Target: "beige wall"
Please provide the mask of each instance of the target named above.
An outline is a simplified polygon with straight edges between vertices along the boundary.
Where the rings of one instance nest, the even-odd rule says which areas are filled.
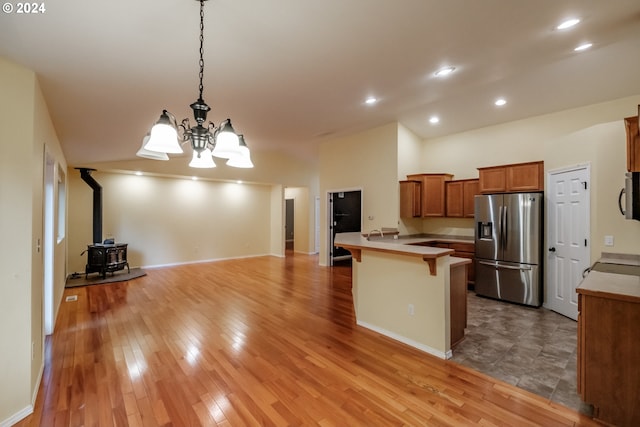
[[[268,227],[261,231],[263,236],[270,242],[266,253],[278,256],[284,256],[284,208],[285,187],[305,189],[306,197],[301,194],[300,203],[296,204],[296,216],[300,216],[299,225],[307,225],[307,230],[298,229],[298,235],[302,240],[296,243],[296,248],[301,252],[312,252],[315,245],[315,238],[312,230],[313,226],[314,199],[318,193],[319,185],[316,162],[308,159],[296,158],[285,153],[261,152],[253,150],[252,157],[255,167],[251,169],[242,169],[227,167],[220,159],[216,160],[218,166],[213,169],[202,169],[198,170],[188,167],[188,157],[172,156],[171,161],[156,161],[145,159],[84,164],[82,166],[96,169],[102,173],[109,173],[129,175],[139,170],[149,175],[182,182],[194,175],[204,179],[200,182],[223,184],[240,180],[249,185],[255,185],[270,188],[270,203],[261,206],[256,213],[262,221],[267,214],[270,219]],[[75,239],[69,254],[72,263],[69,267],[70,271],[77,271],[80,267],[84,270],[84,261],[75,258],[91,239],[91,213],[84,211],[76,212],[72,209],[70,223],[84,228],[86,235],[79,239]],[[234,250],[232,246],[237,244],[232,242],[228,254],[241,253],[243,257],[259,253],[248,251],[246,245],[243,251]],[[82,196],[76,195],[74,191],[84,191],[90,188],[84,184],[85,189],[81,190],[82,186],[75,186],[71,192],[72,208],[76,200]],[[181,262],[195,261],[202,258],[198,255],[192,252],[183,256],[190,259]],[[137,150],[140,144],[132,141],[132,150]],[[92,202],[88,199],[82,202],[90,207]],[[78,175],[77,171],[70,170],[69,174]],[[83,198],[91,197],[88,193]]]
[[[11,423],[31,412],[43,366],[43,261],[41,248],[43,233],[43,156],[45,144],[56,162],[67,168],[42,95],[34,73],[0,58],[0,175],[0,201],[1,211],[0,232],[7,244],[3,245],[0,260],[0,424]],[[65,252],[65,242],[61,241],[55,248],[54,266],[60,265],[59,257]],[[60,277],[64,272],[54,271],[54,295],[60,295]],[[59,303],[57,299],[55,309]]]
[[[363,232],[384,227],[397,227],[399,211],[398,172],[398,123],[393,123],[347,137],[330,140],[321,144],[319,155],[320,197],[320,265],[327,265],[327,240],[328,235],[327,210],[327,192],[362,188],[362,202]]]
[[[314,252],[314,218],[313,214],[314,210],[309,208],[312,206],[309,196],[309,189],[305,187],[289,187],[285,189],[285,199],[294,199],[294,251],[302,253],[310,254]]]
[[[117,242],[128,243],[128,259],[131,266],[154,266],[220,259],[245,257],[271,254],[271,209],[272,187],[268,185],[184,179],[94,171],[91,176],[102,186],[103,210],[103,238],[114,238]],[[92,189],[79,177],[79,171],[70,169],[69,256],[69,267],[71,271],[84,272],[86,257],[81,254],[92,239]]]
[[[445,358],[450,348],[450,295],[449,288],[450,272],[448,256],[436,258],[438,276],[431,275],[427,264],[422,258],[381,252],[362,250],[360,262],[354,262],[353,266],[357,279],[357,288],[353,289],[356,306],[358,324],[379,332],[440,357]],[[410,304],[414,306],[414,314],[410,315],[407,308]]]
[[[544,160],[546,171],[587,163],[591,165],[591,251],[592,261],[598,258],[601,252],[640,253],[640,222],[624,220],[617,209],[617,196],[624,182],[626,151],[626,142],[623,118],[636,114],[640,96],[633,96],[613,101],[531,118],[426,141],[424,147],[422,163],[425,172],[452,172],[456,179],[477,177],[477,167],[538,160]],[[428,232],[441,232],[473,235],[473,222],[468,220],[426,219],[423,223],[423,231]],[[605,247],[602,241],[607,234],[615,236],[615,247]]]

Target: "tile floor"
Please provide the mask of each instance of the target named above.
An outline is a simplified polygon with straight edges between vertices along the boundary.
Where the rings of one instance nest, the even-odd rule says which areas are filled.
[[[576,387],[577,339],[577,322],[544,308],[534,308],[478,297],[471,291],[468,295],[468,323],[465,338],[453,351],[453,361],[472,368],[516,386],[547,398],[588,415],[592,415],[592,407],[580,400]]]

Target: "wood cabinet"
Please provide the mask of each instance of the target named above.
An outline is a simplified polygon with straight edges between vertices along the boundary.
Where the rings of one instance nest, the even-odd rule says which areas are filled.
[[[467,279],[467,269],[468,263],[459,263],[450,266],[450,331],[451,349],[464,339],[464,335],[467,324],[467,289],[466,285]]]
[[[630,172],[636,172],[640,171],[640,132],[639,127],[640,105],[639,106],[639,116],[628,117],[624,119],[626,132],[627,142],[626,146],[627,148],[627,170]]]
[[[414,174],[412,175],[407,175],[408,180],[419,181],[421,184],[421,217],[445,217],[445,182],[450,181],[454,175],[448,174]]]
[[[469,289],[473,289],[475,282],[475,244],[471,242],[457,242],[442,240],[432,240],[423,242],[416,243],[416,245],[444,248],[454,250],[453,256],[470,259],[472,264],[467,264],[467,283]]]
[[[635,297],[598,290],[590,292],[578,287],[578,368],[577,377],[578,391],[582,399],[594,406],[594,418],[616,426],[640,426],[640,330],[637,326],[640,322],[640,295]]]
[[[544,187],[544,164],[541,160],[537,162],[531,162],[479,168],[479,193],[485,193],[521,192],[538,191],[543,191]]]
[[[421,182],[416,180],[407,180],[403,181],[400,181],[400,218],[412,218],[421,217],[422,208],[421,207],[422,200],[421,195],[422,193]]]
[[[479,194],[479,179],[469,179],[467,180],[453,180],[445,183],[446,193],[446,217],[459,217],[474,218],[474,196]]]
[[[467,284],[469,289],[473,289],[475,284],[475,243],[469,243],[451,242],[449,244],[449,248],[454,250],[454,256],[463,258],[467,258],[471,260],[471,264],[469,264],[467,269],[468,273],[467,278]]]

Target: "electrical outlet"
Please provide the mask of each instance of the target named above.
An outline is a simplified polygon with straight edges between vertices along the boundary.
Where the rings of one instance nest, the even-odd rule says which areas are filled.
[[[604,237],[604,242],[605,246],[614,246],[614,237],[611,235],[607,235],[605,236]]]
[[[412,316],[414,315],[414,306],[413,304],[409,304],[408,307],[408,314]]]

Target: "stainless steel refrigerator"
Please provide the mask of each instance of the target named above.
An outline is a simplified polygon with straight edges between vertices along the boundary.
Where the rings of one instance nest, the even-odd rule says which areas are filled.
[[[542,277],[543,217],[543,192],[534,193],[517,193],[482,195],[475,196],[475,240],[476,272],[475,291],[478,295],[538,307],[542,302]]]

